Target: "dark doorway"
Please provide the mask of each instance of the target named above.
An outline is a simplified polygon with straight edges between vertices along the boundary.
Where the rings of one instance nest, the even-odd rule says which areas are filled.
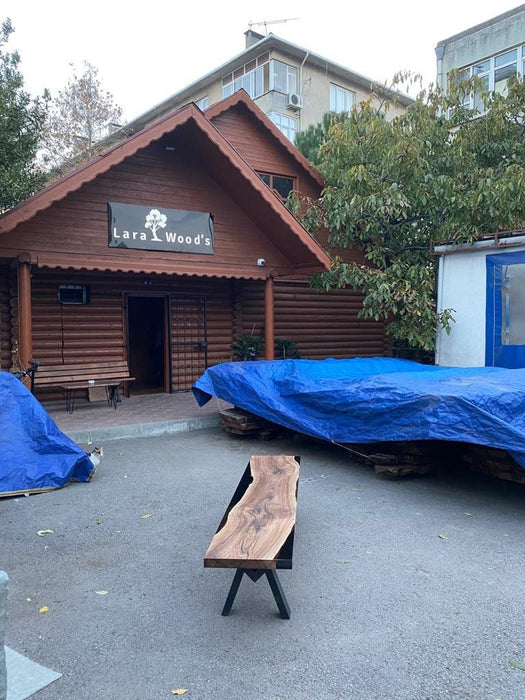
[[[130,384],[131,394],[144,393],[154,393],[166,391],[166,329],[166,318],[165,299],[161,297],[139,297],[129,296],[127,303],[128,336],[129,352],[129,367],[131,376],[135,377],[135,381]]]

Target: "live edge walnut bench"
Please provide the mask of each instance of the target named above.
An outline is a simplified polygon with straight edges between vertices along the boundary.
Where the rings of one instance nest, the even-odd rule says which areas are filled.
[[[134,381],[134,377],[130,377],[127,361],[117,361],[99,362],[76,364],[54,365],[40,365],[34,376],[34,387],[49,388],[58,387],[64,391],[67,413],[73,413],[76,391],[90,389],[96,387],[104,387],[108,404],[116,409],[120,399],[120,385],[124,382]]]
[[[236,572],[222,612],[224,616],[229,615],[244,573],[254,582],[266,575],[282,619],[290,619],[290,609],[276,573],[276,569],[292,569],[292,564],[300,457],[279,455],[274,456],[252,456],[214,537],[204,557],[204,566],[214,568],[235,568]]]

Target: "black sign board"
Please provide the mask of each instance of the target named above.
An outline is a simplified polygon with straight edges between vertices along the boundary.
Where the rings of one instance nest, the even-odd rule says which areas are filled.
[[[207,254],[213,254],[213,216],[208,213],[115,203],[108,203],[109,225],[109,247]]]

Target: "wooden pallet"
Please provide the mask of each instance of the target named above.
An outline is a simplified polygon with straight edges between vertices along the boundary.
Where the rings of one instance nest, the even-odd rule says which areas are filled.
[[[375,443],[343,446],[357,459],[374,467],[376,473],[389,477],[396,477],[431,474],[442,472],[444,468],[450,464],[450,444],[440,441],[423,441],[403,442]]]
[[[510,481],[517,483],[525,483],[525,469],[518,464],[506,450],[484,446],[463,444],[463,461],[469,470],[489,476]]]
[[[281,428],[275,424],[261,417],[239,408],[235,407],[230,409],[225,409],[220,412],[220,425],[224,431],[232,435],[245,436],[255,436],[263,438],[268,438],[273,436],[280,432]]]
[[[357,460],[373,466],[376,472],[384,476],[397,477],[442,473],[450,468],[465,467],[471,471],[493,477],[525,484],[525,471],[506,450],[480,445],[458,442],[430,441],[399,442],[349,445],[343,445]]]

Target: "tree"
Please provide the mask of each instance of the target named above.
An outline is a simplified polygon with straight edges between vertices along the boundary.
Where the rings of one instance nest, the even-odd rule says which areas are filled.
[[[42,138],[42,155],[44,164],[56,174],[61,174],[80,164],[89,160],[102,150],[99,142],[117,126],[122,117],[122,109],[115,104],[111,93],[103,89],[98,76],[98,69],[85,60],[81,75],[73,67],[73,74],[66,86],[53,101],[45,126]]]
[[[475,81],[454,83],[449,95],[435,89],[422,91],[405,112],[389,121],[369,101],[356,108],[347,120],[332,124],[320,153],[319,167],[327,185],[314,209],[315,220],[329,229],[331,245],[349,248],[357,246],[363,251],[364,264],[346,263],[338,257],[334,260],[331,271],[315,278],[312,284],[322,289],[350,285],[365,294],[361,317],[389,320],[388,331],[397,342],[416,348],[433,350],[437,324],[450,331],[453,309],[436,311],[436,259],[431,254],[431,243],[446,241],[465,242],[474,240],[481,234],[523,227],[525,222],[525,87],[518,79],[509,81],[507,94],[483,95],[485,114],[475,115],[464,107],[465,92],[480,89]]]
[[[44,185],[46,177],[44,172],[38,167],[36,157],[41,130],[46,114],[48,97],[46,93],[41,97],[34,99],[23,89],[24,83],[23,77],[19,69],[20,58],[17,52],[9,53],[4,50],[10,35],[14,31],[10,19],[5,19],[0,27],[0,213],[12,207],[32,194]]]
[[[295,139],[295,145],[304,156],[309,159],[311,163],[317,167],[320,161],[320,148],[326,139],[330,128],[333,123],[339,121],[343,121],[348,117],[348,113],[341,113],[329,112],[324,114],[321,123],[309,126],[306,130],[297,133]]]

